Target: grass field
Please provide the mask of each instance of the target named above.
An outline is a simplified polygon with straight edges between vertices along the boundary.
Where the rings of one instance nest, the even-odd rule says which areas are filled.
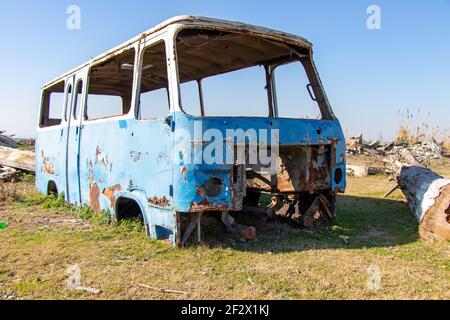
[[[418,226],[398,191],[387,199],[381,197],[391,184],[384,175],[363,178],[349,178],[347,194],[339,197],[337,223],[333,226],[324,225],[312,230],[295,229],[279,222],[265,225],[258,221],[245,220],[258,228],[258,240],[247,243],[238,243],[212,218],[205,229],[204,245],[193,245],[183,250],[174,249],[166,243],[148,240],[138,222],[110,226],[100,223],[98,218],[80,219],[80,212],[75,213],[53,200],[46,199],[34,193],[30,181],[18,184],[20,199],[10,204],[0,203],[0,221],[8,222],[8,227],[0,230],[0,299],[315,299],[448,299],[450,295],[450,243],[442,241],[423,241],[418,238]],[[69,290],[67,286],[67,269],[76,264],[81,272],[81,286],[101,289],[101,293],[95,294],[81,290]],[[161,289],[177,290],[182,292],[163,292],[143,287],[139,284]],[[448,164],[436,168],[444,175],[449,176]],[[370,285],[377,277],[379,269],[379,286]]]

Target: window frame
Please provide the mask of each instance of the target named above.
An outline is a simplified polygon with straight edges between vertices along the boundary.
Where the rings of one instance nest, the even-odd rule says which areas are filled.
[[[286,61],[275,64],[269,66],[269,72],[270,82],[271,94],[273,98],[273,117],[277,119],[289,119],[310,120],[325,121],[325,117],[320,107],[319,102],[325,102],[323,101],[319,101],[320,98],[316,96],[316,91],[311,92],[308,86],[313,87],[312,82],[307,72],[307,68],[304,61],[298,58]],[[277,88],[277,69],[284,66],[298,64],[299,69],[304,72],[309,82],[309,84],[304,87],[311,99],[311,101],[315,102],[315,106],[321,115],[321,119],[317,119],[298,117],[293,118],[291,117],[279,117],[279,104],[278,97],[279,99]],[[312,93],[314,93],[314,100],[313,98]],[[299,90],[300,88],[303,86],[299,86]]]
[[[209,115],[195,116],[187,113],[183,110],[181,93],[180,72],[178,55],[177,38],[180,32],[186,29],[193,29],[206,30],[221,31],[239,34],[245,34],[247,33],[236,30],[186,24],[177,27],[174,31],[171,38],[175,60],[174,66],[176,75],[176,80],[178,108],[179,111],[188,116],[196,118],[259,118],[263,119],[266,118],[281,119],[306,120],[298,117],[275,117],[276,97],[276,91],[274,95],[272,84],[272,73],[267,71],[270,65],[262,65],[266,70],[267,93],[267,97],[269,113],[269,117],[253,116],[207,116]],[[316,101],[318,109],[321,115],[321,119],[315,121],[338,121],[327,98],[326,93],[321,81],[312,57],[312,50],[309,50],[309,56],[303,59],[307,59],[310,66],[306,66],[306,61],[303,61],[300,57],[296,57],[284,63],[297,61],[303,65],[304,71],[312,87],[314,94],[317,99],[322,99],[320,102]],[[281,43],[287,43],[280,40],[274,39],[267,35],[263,34],[257,34],[255,37]],[[198,98],[204,101],[204,96]],[[199,79],[200,82],[206,78]],[[243,69],[237,69],[236,72]],[[316,94],[320,91],[320,95]],[[323,102],[323,106],[319,104]],[[203,104],[203,111],[205,107]]]
[[[64,117],[65,107],[64,105],[65,101],[66,79],[55,82],[53,85],[43,88],[41,91],[41,99],[39,116],[38,125],[38,130],[41,130],[57,128],[62,126],[64,121]],[[53,125],[44,125],[44,117],[46,111],[47,121],[51,119],[50,117],[51,93],[58,93],[63,94],[60,123]],[[59,85],[59,84],[63,84],[64,88],[63,92],[50,91],[52,87]]]
[[[171,69],[170,71],[171,65],[168,60],[171,60],[169,46],[165,32],[164,34],[154,36],[148,39],[144,39],[139,53],[138,74],[136,81],[136,87],[134,109],[134,116],[137,121],[154,121],[161,118],[141,119],[140,114],[140,105],[141,87],[142,75],[144,60],[145,51],[152,47],[157,45],[162,42],[164,44],[165,52],[165,56],[167,77],[168,85],[166,89],[167,92],[168,106],[167,116],[169,116],[172,111],[172,83],[170,77]]]
[[[84,114],[84,101],[83,97],[88,95],[85,95],[85,83],[84,79],[81,77],[77,79],[76,80],[74,84],[74,89],[72,95],[72,106],[73,108],[71,116],[72,116],[74,121],[80,121]],[[81,93],[78,93],[78,89],[80,82],[81,84]],[[77,106],[79,99],[78,99],[80,96],[80,100],[79,111],[77,107]]]
[[[70,110],[72,105],[73,95],[73,75],[65,80],[65,90],[64,95],[65,93],[64,102],[63,120],[65,124],[69,121],[68,116],[69,115],[70,117]],[[70,93],[69,91],[70,88]]]
[[[116,120],[127,119],[133,116],[135,106],[136,88],[137,70],[136,66],[141,62],[138,60],[139,52],[139,43],[134,43],[129,46],[123,48],[117,53],[112,57],[107,57],[98,61],[97,60],[94,64],[90,64],[86,70],[85,83],[85,96],[84,103],[82,107],[82,117],[79,118],[85,123],[93,123],[98,122],[107,121],[111,119],[118,119]],[[132,80],[132,90],[131,94],[130,107],[127,113],[122,113],[118,115],[114,115],[110,116],[92,119],[88,119],[87,115],[89,104],[89,91],[91,79],[91,72],[93,68],[106,62],[112,58],[119,56],[124,53],[132,50],[134,51],[134,64]],[[121,106],[123,109],[123,100]],[[123,99],[124,99],[120,96],[119,97]]]

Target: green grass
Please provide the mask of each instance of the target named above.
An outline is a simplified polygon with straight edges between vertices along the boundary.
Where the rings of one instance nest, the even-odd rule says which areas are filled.
[[[0,208],[0,220],[9,222],[8,228],[0,230],[0,298],[12,295],[22,299],[290,299],[447,299],[450,295],[450,243],[442,241],[422,241],[418,235],[418,226],[407,206],[401,200],[401,194],[393,194],[388,200],[380,197],[391,184],[383,175],[364,178],[350,178],[348,192],[338,198],[338,217],[335,225],[323,225],[311,230],[294,229],[284,225],[265,225],[247,218],[242,220],[257,226],[258,237],[255,241],[244,243],[236,242],[213,218],[205,228],[204,245],[192,245],[182,250],[174,249],[167,243],[147,239],[141,224],[137,221],[112,224],[104,220],[105,213],[97,215],[87,208],[77,208],[66,204],[61,199],[44,197],[32,192],[19,199],[17,204]],[[66,286],[66,269],[75,264],[80,266],[83,286],[99,288],[103,291],[96,296],[82,291],[69,291]],[[381,287],[376,291],[367,287],[368,268],[375,265],[381,270]],[[188,295],[158,292],[139,287],[140,283],[160,288],[187,291]]]

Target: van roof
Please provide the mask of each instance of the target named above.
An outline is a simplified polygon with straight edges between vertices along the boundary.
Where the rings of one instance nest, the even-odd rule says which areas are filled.
[[[173,24],[183,23],[189,25],[220,28],[231,31],[247,33],[257,36],[262,36],[270,38],[274,40],[282,41],[298,45],[310,49],[312,48],[312,44],[304,38],[288,33],[272,29],[239,22],[206,17],[187,15],[182,15],[180,16],[176,16],[165,21],[131,39],[112,49],[90,60],[83,64],[60,76],[48,83],[44,85],[43,89],[50,87],[63,80],[68,76],[89,65],[97,63],[119,53],[124,49],[129,47],[138,41]]]

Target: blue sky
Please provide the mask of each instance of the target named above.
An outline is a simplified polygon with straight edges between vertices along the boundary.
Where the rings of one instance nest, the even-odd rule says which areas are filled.
[[[119,44],[172,16],[183,14],[201,15],[246,22],[278,29],[306,37],[314,44],[315,61],[334,111],[348,135],[362,132],[369,138],[377,138],[380,134],[385,138],[393,138],[404,113],[408,110],[414,114],[414,122],[427,121],[433,128],[450,128],[450,0],[416,1],[397,0],[393,1],[378,0],[306,1],[209,1],[203,0],[127,1],[109,0],[84,1],[79,0],[63,1],[4,1],[0,2],[0,30],[2,71],[0,77],[0,129],[22,136],[34,136],[41,86],[58,75]],[[70,31],[66,28],[67,8],[71,3],[81,7],[81,30]],[[367,7],[372,4],[378,5],[381,9],[382,30],[367,30]]]

